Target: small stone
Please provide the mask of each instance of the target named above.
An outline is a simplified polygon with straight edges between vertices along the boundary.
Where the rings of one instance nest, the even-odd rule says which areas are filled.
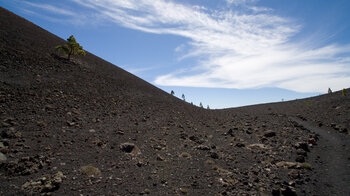
[[[2,153],[0,151],[0,163],[2,163],[7,161],[7,157]]]
[[[191,157],[191,155],[190,154],[186,152],[182,152],[179,156],[180,157],[190,159]]]
[[[280,189],[278,188],[276,188],[272,190],[272,196],[280,196]]]
[[[268,148],[263,144],[255,143],[257,144],[252,144],[247,147],[253,148],[257,148],[266,149]]]
[[[309,152],[309,147],[307,143],[303,142],[300,142],[298,143],[294,146],[298,149],[302,149],[307,152]]]
[[[297,149],[297,155],[300,155],[306,157],[307,156],[307,152],[302,149]]]
[[[210,150],[210,147],[208,146],[203,145],[199,145],[194,148],[196,149],[206,151]]]
[[[295,189],[292,187],[289,186],[283,189],[282,188],[282,192],[281,190],[283,196],[297,196]]]
[[[95,129],[89,129],[88,132],[93,133],[97,132],[96,131]]]
[[[294,168],[298,166],[298,163],[296,162],[290,162],[282,161],[277,163],[276,162],[276,166],[281,167]]]
[[[271,130],[268,130],[264,132],[264,136],[267,137],[272,137],[276,136],[276,132],[275,132]]]
[[[157,160],[160,161],[165,161],[165,158],[158,154],[157,156]]]
[[[301,163],[305,162],[305,160],[304,156],[300,155],[298,155],[295,160],[296,162],[300,162]]]
[[[211,152],[210,155],[210,157],[214,159],[218,159],[219,157],[218,153],[214,152]]]
[[[240,148],[245,147],[245,144],[241,143],[237,143],[235,146]]]
[[[124,152],[129,153],[131,153],[135,147],[135,144],[126,142],[127,143],[124,143],[120,145],[120,149]]]

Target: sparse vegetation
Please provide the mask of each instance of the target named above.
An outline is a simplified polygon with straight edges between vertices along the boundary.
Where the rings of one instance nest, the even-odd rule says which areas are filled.
[[[208,111],[210,108],[208,104],[207,107]]]
[[[328,88],[328,94],[332,94],[332,92],[331,88]]]
[[[306,102],[307,107],[310,107],[311,106],[311,102],[312,101],[308,100]]]
[[[85,51],[84,51],[82,46],[80,46],[80,44],[76,42],[76,40],[72,34],[67,40],[66,44],[64,45],[60,45],[56,46],[56,48],[58,51],[62,51],[67,55],[67,59],[70,60],[71,55],[81,55],[85,56],[86,55]]]
[[[201,101],[199,106],[202,108],[203,108],[203,105]]]
[[[343,88],[342,91],[342,96],[346,96],[347,94],[347,92],[345,88]]]
[[[301,163],[301,167],[305,169],[311,170],[312,169],[311,164],[307,163]]]
[[[80,168],[80,172],[85,175],[90,176],[97,176],[101,174],[100,170],[97,168],[93,166],[89,165],[85,166],[83,166]]]
[[[185,95],[183,94],[182,93],[182,98],[185,102],[186,100],[185,99]]]
[[[175,93],[172,89],[170,94],[174,96],[175,94]]]

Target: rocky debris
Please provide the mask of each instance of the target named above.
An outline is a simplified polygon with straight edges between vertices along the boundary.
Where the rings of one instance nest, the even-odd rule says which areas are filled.
[[[209,151],[210,149],[210,147],[205,145],[197,145],[199,146],[195,146],[194,149],[202,150],[205,151]]]
[[[157,159],[156,157],[157,161],[165,161],[165,158],[159,154],[157,154]]]
[[[199,138],[198,136],[193,135],[189,137],[190,140],[194,142],[200,144],[202,144],[206,141],[204,140]]]
[[[286,187],[281,189],[281,192],[283,196],[297,196],[295,188],[291,186],[286,186]]]
[[[101,171],[97,168],[91,165],[85,165],[87,166],[82,166],[80,169],[81,174],[85,175],[89,177],[93,177],[101,175]]]
[[[210,152],[210,157],[214,159],[219,159],[219,154],[215,152]]]
[[[277,165],[275,166],[280,167],[295,168],[300,165],[298,164],[300,163],[294,162],[290,162],[282,161],[275,164]]]
[[[57,172],[56,174],[52,175],[45,175],[35,181],[31,180],[27,182],[22,185],[22,190],[30,195],[37,194],[41,193],[41,195],[50,195],[50,193],[55,191],[59,189],[62,182],[65,177],[62,172]]]
[[[298,149],[302,149],[307,152],[311,151],[309,149],[309,148],[308,144],[305,142],[299,142],[294,146]]]
[[[306,157],[307,156],[307,152],[302,149],[297,149],[297,153],[296,151],[297,155],[300,155]]]
[[[141,154],[141,152],[138,147],[135,144],[127,142],[126,143],[122,143],[120,146],[120,148],[123,152],[135,155],[140,154]]]
[[[184,158],[191,159],[192,156],[188,153],[187,152],[183,152],[178,156]]]
[[[241,143],[236,143],[235,146],[240,148],[245,147],[245,144]]]
[[[15,120],[16,119],[12,117],[8,117],[6,118],[1,122],[0,127],[8,127],[15,126],[17,124]]]
[[[301,163],[305,162],[305,157],[301,155],[298,155],[295,160],[296,162],[300,162]]]
[[[35,173],[40,169],[42,169],[44,164],[43,165],[43,161],[44,157],[34,156],[36,157],[23,157],[19,159],[16,159],[7,163],[6,162],[3,166],[5,170],[8,174],[27,175]]]
[[[266,137],[272,137],[276,136],[276,132],[271,130],[266,130],[268,131],[265,131],[263,135]]]
[[[252,144],[248,145],[248,148],[255,148],[268,149],[264,144],[263,144],[255,143],[257,144]]]
[[[239,128],[235,128],[231,129],[228,129],[230,130],[226,132],[225,135],[229,135],[233,137],[234,135],[234,130],[237,131],[238,129]]]
[[[0,163],[3,163],[7,161],[7,157],[5,156],[6,155],[0,152]]]
[[[16,130],[12,127],[1,131],[0,136],[3,138],[13,139],[14,138],[21,138],[22,136],[20,132],[18,131],[14,131]]]

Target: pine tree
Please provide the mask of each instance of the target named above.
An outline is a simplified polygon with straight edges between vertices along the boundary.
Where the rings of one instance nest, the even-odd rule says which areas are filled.
[[[332,94],[332,92],[331,88],[328,88],[328,94]]]
[[[174,96],[175,94],[173,90],[172,89],[170,94]]]
[[[200,103],[200,107],[203,108],[203,105],[201,101]]]
[[[207,107],[208,111],[210,108],[208,104]]]
[[[66,44],[64,45],[60,45],[56,46],[56,48],[58,51],[62,51],[67,55],[67,59],[70,60],[71,55],[81,55],[85,56],[86,55],[85,51],[84,51],[82,46],[80,46],[80,44],[76,42],[76,40],[72,34],[67,40]]]
[[[186,100],[185,99],[185,95],[183,94],[182,93],[182,98],[185,102]]]

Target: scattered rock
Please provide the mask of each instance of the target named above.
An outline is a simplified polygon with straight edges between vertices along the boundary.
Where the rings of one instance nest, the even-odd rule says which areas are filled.
[[[304,151],[309,152],[310,151],[309,148],[308,144],[304,142],[300,142],[298,143],[294,146],[298,149],[303,149]]]
[[[13,139],[14,138],[21,138],[21,133],[17,131],[15,131],[15,130],[12,126],[11,128],[4,130],[2,130],[0,136],[3,138]]]
[[[182,152],[179,156],[180,157],[190,159],[191,157],[191,155],[190,154],[186,152]]]
[[[281,189],[281,192],[283,196],[295,196],[297,195],[295,190],[294,187],[288,186],[285,188]]]
[[[228,130],[230,131],[227,131],[226,135],[234,136],[233,130],[231,129]]]
[[[80,172],[84,175],[86,175],[90,177],[99,176],[101,173],[101,171],[97,168],[91,165],[86,165],[88,166],[83,166],[80,168]]]
[[[141,154],[140,150],[139,149],[136,145],[132,143],[126,142],[127,143],[122,143],[120,146],[120,148],[123,152],[135,155],[137,154]]]
[[[241,143],[236,143],[236,145],[234,146],[241,148],[241,147],[245,147],[245,144]]]
[[[263,144],[255,143],[257,144],[251,144],[247,147],[252,148],[256,148],[267,149],[267,147]]]
[[[214,159],[218,159],[219,158],[219,154],[215,152],[211,152],[210,155],[210,157]]]
[[[280,194],[280,189],[278,188],[274,188],[272,191],[272,196],[280,196],[281,192]]]
[[[43,163],[38,156],[34,156],[36,157],[25,157],[11,161],[5,164],[4,167],[6,171],[10,174],[27,175],[32,174],[37,172],[38,170],[43,168]]]
[[[295,168],[299,165],[298,164],[297,162],[290,162],[282,161],[277,163],[276,162],[276,166],[280,167]]]
[[[297,149],[297,153],[296,151],[297,155],[300,155],[306,157],[307,156],[307,152],[302,149]]]
[[[308,144],[316,145],[316,139],[314,138],[308,138]]]
[[[271,130],[268,130],[264,132],[264,136],[267,137],[272,137],[276,136],[276,132],[275,132]]]
[[[305,157],[301,155],[298,155],[295,160],[296,162],[300,162],[301,163],[305,162]]]
[[[93,133],[97,132],[96,131],[95,129],[89,129],[88,132]]]
[[[22,185],[22,190],[25,192],[31,194],[29,195],[41,193],[45,195],[46,195],[51,192],[53,192],[59,189],[62,182],[65,177],[62,172],[57,172],[57,173],[51,176],[49,175],[45,175],[36,181],[31,180]]]
[[[165,158],[158,154],[157,155],[157,159],[156,157],[157,161],[165,161]]]
[[[199,145],[194,148],[196,149],[206,151],[210,150],[210,147],[205,145]]]

